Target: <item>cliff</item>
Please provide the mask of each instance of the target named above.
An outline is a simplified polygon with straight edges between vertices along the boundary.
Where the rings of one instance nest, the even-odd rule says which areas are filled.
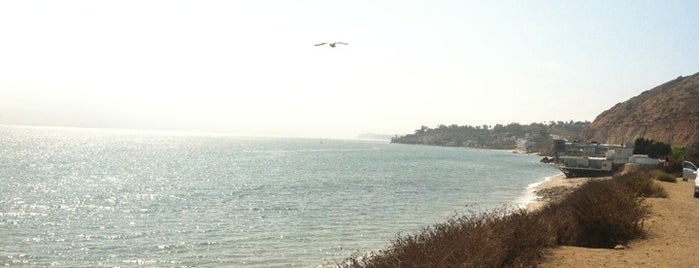
[[[658,86],[626,101],[619,103],[598,115],[592,123],[580,133],[580,139],[615,144],[632,144],[636,138],[644,138],[674,145],[679,145],[690,148],[699,148],[699,73],[690,76],[678,78]]]

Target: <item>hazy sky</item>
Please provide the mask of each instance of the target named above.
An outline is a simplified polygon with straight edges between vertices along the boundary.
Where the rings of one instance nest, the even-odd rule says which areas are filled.
[[[422,125],[434,127],[440,124],[475,125],[518,122],[523,124],[553,120],[592,120],[601,112],[665,81],[699,72],[699,1],[340,1],[292,1],[17,1],[0,1],[0,123],[17,124],[83,126],[221,132],[244,136],[351,137],[367,132],[390,134],[411,133]],[[330,41],[345,41],[350,45],[333,48],[313,44]]]

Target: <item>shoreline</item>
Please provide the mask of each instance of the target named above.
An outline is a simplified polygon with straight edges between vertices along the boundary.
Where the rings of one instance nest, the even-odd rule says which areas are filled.
[[[608,176],[595,178],[591,177],[567,178],[563,173],[547,178],[541,182],[532,185],[532,189],[526,190],[530,192],[530,199],[525,204],[524,208],[530,212],[535,211],[543,207],[548,203],[557,201],[565,195],[573,191],[586,182],[593,179],[603,179],[612,178]]]

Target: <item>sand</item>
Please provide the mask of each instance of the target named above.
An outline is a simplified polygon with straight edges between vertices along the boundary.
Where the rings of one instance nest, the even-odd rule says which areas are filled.
[[[598,178],[566,178],[564,174],[561,174],[553,177],[549,180],[542,183],[536,187],[535,194],[538,196],[536,200],[527,205],[527,209],[531,211],[538,209],[548,202],[555,201],[562,197],[564,194],[573,190],[588,180],[593,179],[600,179]]]
[[[628,244],[626,249],[619,250],[609,249],[595,249],[565,246],[554,248],[545,262],[539,266],[544,268],[555,267],[699,267],[699,249],[696,245],[699,240],[699,198],[693,198],[694,179],[684,183],[680,178],[677,183],[657,182],[664,187],[669,194],[669,198],[649,198],[645,200],[645,204],[649,205],[651,210],[651,217],[644,222],[644,228],[648,234],[646,238],[632,241]],[[566,179],[561,175],[550,180],[538,186],[538,191],[558,187],[574,187],[579,185],[590,178],[572,179]],[[546,199],[529,204],[528,209],[536,209],[545,204]],[[549,193],[549,197],[556,198],[554,194]]]

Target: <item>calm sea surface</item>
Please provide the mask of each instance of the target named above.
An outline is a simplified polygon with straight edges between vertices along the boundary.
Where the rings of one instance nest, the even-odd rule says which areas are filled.
[[[390,144],[385,142],[297,139],[266,139],[192,136],[125,131],[55,128],[32,128],[0,126],[0,265],[86,267],[143,266],[152,267],[313,267],[336,264],[353,253],[377,250],[387,246],[397,233],[408,234],[442,221],[455,214],[521,204],[530,198],[528,187],[558,173],[553,167],[539,163],[537,157],[498,151]]]

